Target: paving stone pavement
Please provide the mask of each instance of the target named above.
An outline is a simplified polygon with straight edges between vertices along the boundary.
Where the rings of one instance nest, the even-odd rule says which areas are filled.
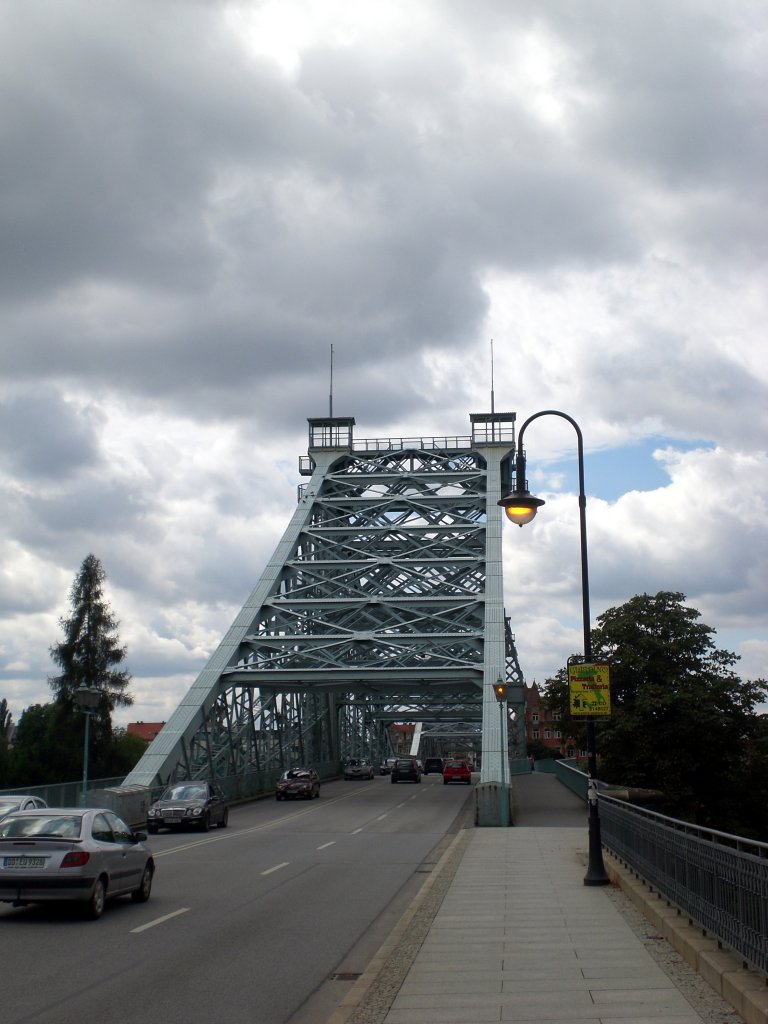
[[[413,904],[328,1024],[480,1024],[509,1021],[531,1024],[740,1024],[742,1018],[660,937],[617,887],[583,886],[588,842],[584,805],[552,778],[523,782],[518,827],[460,830]],[[551,813],[543,820],[538,810],[545,794]],[[548,820],[548,825],[525,826],[525,821]]]

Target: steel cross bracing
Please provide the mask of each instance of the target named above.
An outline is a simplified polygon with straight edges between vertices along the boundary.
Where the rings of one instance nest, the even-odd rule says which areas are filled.
[[[312,474],[279,546],[241,612],[185,698],[125,783],[149,785],[189,776],[225,777],[275,770],[296,762],[330,763],[352,755],[383,757],[390,753],[387,725],[393,722],[472,722],[481,731],[492,778],[507,736],[500,737],[492,685],[502,673],[510,684],[510,703],[522,712],[523,679],[501,597],[500,478],[514,449],[513,414],[473,416],[473,437],[396,442],[352,440],[352,419],[310,420],[309,458],[301,472]],[[477,436],[490,422],[493,436]]]

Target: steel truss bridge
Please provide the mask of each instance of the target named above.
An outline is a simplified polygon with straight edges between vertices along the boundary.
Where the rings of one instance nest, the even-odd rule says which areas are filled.
[[[507,485],[515,452],[514,413],[471,414],[468,437],[355,440],[353,417],[309,419],[308,455],[300,459],[299,473],[310,479],[299,488],[297,507],[263,574],[212,657],[123,785],[155,786],[182,778],[224,778],[280,769],[295,763],[334,763],[353,755],[381,759],[392,753],[389,725],[415,722],[423,755],[475,750],[482,756],[481,781],[500,781],[502,757],[524,753],[524,682],[509,621],[503,609],[501,536],[503,511],[495,504]],[[501,677],[508,683],[508,709],[499,708],[492,686]]]

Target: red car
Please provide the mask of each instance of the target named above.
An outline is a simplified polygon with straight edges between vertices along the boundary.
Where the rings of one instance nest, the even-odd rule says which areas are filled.
[[[463,760],[449,760],[445,762],[443,770],[443,784],[446,785],[453,782],[464,783],[471,786],[471,771],[467,762]]]

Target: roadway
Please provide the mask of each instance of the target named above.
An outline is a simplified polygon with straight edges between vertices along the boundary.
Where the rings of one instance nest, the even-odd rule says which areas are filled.
[[[110,904],[99,922],[86,921],[68,905],[15,908],[0,903],[0,946],[3,952],[2,1018],[5,1024],[137,1024],[199,1021],[227,1024],[301,1024],[332,1005],[365,965],[417,889],[468,808],[469,786],[443,786],[441,776],[429,775],[419,784],[390,784],[389,778],[323,784],[320,800],[290,802],[260,801],[230,808],[229,828],[208,833],[163,833],[149,838],[157,868],[151,900],[142,906],[123,899]]]

